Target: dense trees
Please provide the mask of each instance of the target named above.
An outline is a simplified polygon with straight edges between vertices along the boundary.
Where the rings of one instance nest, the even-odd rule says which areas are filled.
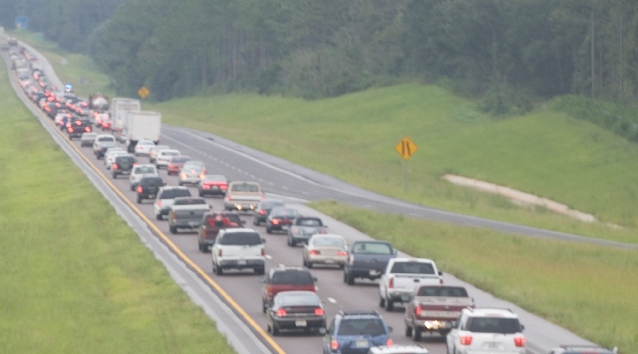
[[[283,93],[311,98],[337,95],[408,78],[442,83],[465,94],[483,98],[484,108],[495,113],[505,113],[526,108],[530,97],[544,97],[572,93],[634,103],[638,94],[638,2],[631,0],[205,0],[71,0],[0,0],[0,7],[3,3],[28,6],[32,24],[66,48],[90,51],[96,61],[113,76],[116,88],[123,94],[134,94],[140,86],[147,85],[157,100],[194,93],[202,89],[219,91],[252,90],[262,93]]]

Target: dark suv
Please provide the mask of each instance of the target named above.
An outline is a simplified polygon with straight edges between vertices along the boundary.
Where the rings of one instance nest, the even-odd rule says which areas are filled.
[[[114,162],[111,168],[113,178],[117,178],[118,175],[130,175],[133,168],[137,161],[134,156],[130,155],[122,155],[116,157]]]
[[[223,211],[219,212],[209,212],[204,215],[200,226],[198,230],[198,238],[199,250],[206,253],[215,242],[216,237],[220,229],[233,228],[241,227],[244,223],[237,212],[229,211]]]
[[[341,311],[336,315],[329,325],[323,340],[323,354],[332,354],[336,353],[343,354],[363,354],[368,352],[371,347],[382,346],[391,346],[393,342],[389,335],[393,328],[387,326],[382,316],[375,310],[371,311]]]
[[[160,187],[164,186],[165,184],[162,179],[158,176],[148,175],[150,176],[144,176],[139,182],[136,190],[137,192],[137,203],[141,203],[145,199],[155,199]]]
[[[256,209],[254,211],[254,215],[253,224],[258,227],[262,222],[266,222],[268,216],[271,210],[275,207],[282,207],[285,205],[283,201],[277,200],[268,199],[260,202]]]
[[[315,283],[317,279],[311,275],[310,271],[306,268],[296,267],[287,267],[282,266],[272,268],[266,277],[262,281],[264,284],[262,291],[262,306],[264,314],[272,304],[274,296],[278,293],[284,291],[309,291],[316,292]]]

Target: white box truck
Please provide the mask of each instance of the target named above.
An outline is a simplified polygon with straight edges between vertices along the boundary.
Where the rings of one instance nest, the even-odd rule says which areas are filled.
[[[125,142],[127,146],[128,152],[133,153],[136,145],[139,140],[152,140],[155,144],[159,143],[161,132],[161,113],[152,111],[135,111],[129,113],[126,122],[122,135],[125,135]]]
[[[110,117],[112,121],[112,130],[114,135],[122,142],[126,141],[126,136],[122,133],[127,124],[128,114],[131,112],[136,112],[141,110],[141,105],[139,100],[130,98],[113,98],[110,108]]]

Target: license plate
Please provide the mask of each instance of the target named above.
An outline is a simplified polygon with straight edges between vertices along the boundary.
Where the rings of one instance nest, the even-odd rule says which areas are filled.
[[[244,260],[239,260],[238,263],[238,265],[246,265],[247,262]]]
[[[489,342],[485,343],[485,348],[490,349],[499,349],[500,347],[500,343],[496,342]]]
[[[193,227],[197,227],[199,224],[199,222],[189,222],[189,226]]]
[[[325,260],[326,265],[327,264],[331,264],[334,263],[334,260],[330,259],[329,259]]]
[[[282,225],[282,230],[287,230],[289,228],[288,225]]]
[[[212,186],[212,189],[218,190],[219,188],[219,186]]]
[[[148,197],[150,199],[155,198],[155,195],[153,194],[149,194]]]
[[[365,348],[369,347],[369,341],[367,340],[357,340],[355,344],[356,347],[359,348]]]
[[[405,301],[409,301],[410,299],[410,295],[408,294],[402,294],[401,296],[401,300],[405,302]]]
[[[296,320],[295,323],[296,326],[299,327],[306,327],[307,325],[307,324],[306,320]]]
[[[369,273],[371,276],[375,276],[379,274],[377,270],[370,270]]]
[[[130,171],[123,171],[123,174],[128,175],[130,174]]]

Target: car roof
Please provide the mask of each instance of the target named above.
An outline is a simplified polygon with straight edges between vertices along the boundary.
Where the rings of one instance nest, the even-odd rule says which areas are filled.
[[[426,263],[435,263],[434,261],[430,259],[420,258],[411,258],[413,257],[406,258],[403,257],[399,258],[393,258],[391,261],[395,263],[400,263],[398,262],[407,263],[413,262]]]
[[[391,346],[382,346],[374,347],[370,348],[369,353],[372,354],[427,354],[430,352],[425,348],[418,345],[409,344],[411,345],[399,344],[395,344]]]
[[[462,311],[468,312],[471,317],[494,317],[515,318],[519,318],[514,312],[509,309],[489,308],[478,308],[474,309],[470,308],[466,308]]]

